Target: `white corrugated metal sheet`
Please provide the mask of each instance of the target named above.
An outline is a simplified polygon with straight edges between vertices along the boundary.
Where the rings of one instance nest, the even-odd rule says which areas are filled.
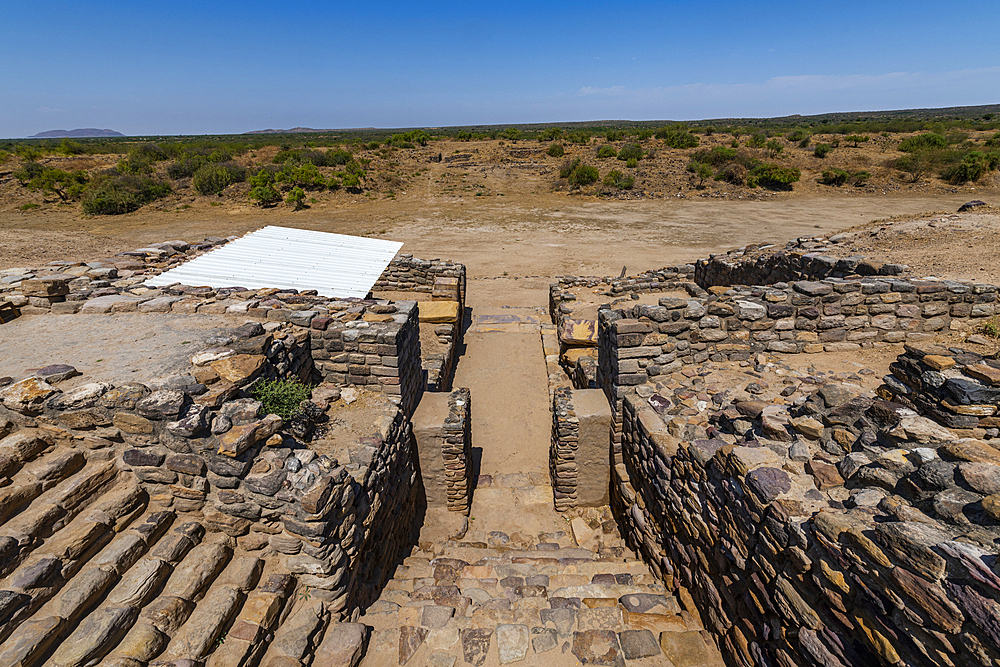
[[[300,291],[315,290],[321,295],[338,298],[365,297],[403,244],[399,242],[272,226],[267,226],[145,281],[148,286],[164,286],[177,283],[192,286],[209,286],[217,288],[239,286],[250,289],[271,288],[292,288]]]

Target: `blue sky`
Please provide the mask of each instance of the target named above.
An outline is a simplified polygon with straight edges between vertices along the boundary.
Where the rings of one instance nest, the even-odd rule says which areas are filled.
[[[1000,6],[995,0],[937,3],[926,0],[867,2],[514,2],[491,4],[468,2],[213,2],[5,0],[0,7],[0,137],[22,137],[49,129],[110,128],[132,135],[227,133],[298,126],[321,128],[436,126],[619,119],[702,119],[1000,103],[1000,51],[996,37]]]

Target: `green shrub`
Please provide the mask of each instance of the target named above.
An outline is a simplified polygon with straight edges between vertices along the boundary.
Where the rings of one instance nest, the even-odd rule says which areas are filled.
[[[739,155],[738,151],[734,149],[721,146],[716,146],[709,150],[700,150],[693,153],[692,156],[693,161],[709,164],[716,167],[729,163],[738,159]]]
[[[798,143],[799,147],[804,149],[808,148],[811,142],[811,136],[807,135],[801,139]]]
[[[766,144],[767,140],[765,134],[758,132],[751,135],[747,142],[747,145],[753,148],[763,148]]]
[[[254,187],[250,191],[248,195],[250,199],[255,201],[262,206],[269,206],[275,204],[281,200],[281,194],[270,184]]]
[[[913,152],[933,148],[944,148],[948,143],[945,137],[936,133],[925,133],[904,139],[900,144],[898,149],[903,152]]]
[[[557,127],[553,127],[547,129],[541,133],[538,138],[538,142],[554,141],[560,138],[563,134],[563,130]]]
[[[568,133],[564,136],[565,140],[577,144],[588,144],[592,135],[588,132],[578,131],[579,132]]]
[[[1000,132],[998,132],[990,138],[985,141],[985,146],[992,148],[1000,148]]]
[[[655,133],[655,138],[663,140],[668,147],[679,149],[686,149],[696,147],[700,142],[699,138],[685,129],[677,128],[663,128]]]
[[[127,174],[106,174],[93,180],[84,191],[82,204],[84,213],[90,215],[114,215],[132,212],[151,202],[168,195],[171,191],[170,185],[145,175]]]
[[[87,151],[84,145],[69,138],[62,138],[59,145],[59,152],[68,155],[78,155],[86,153]]]
[[[318,167],[309,161],[296,166],[288,163],[279,171],[275,175],[275,182],[308,189],[325,189],[327,186],[327,178],[320,172]]]
[[[820,143],[815,146],[814,151],[814,155],[819,158],[826,158],[833,149],[831,145],[827,143]]]
[[[774,158],[781,154],[783,152],[784,148],[783,144],[777,139],[771,139],[766,143],[766,147],[769,157]]]
[[[869,141],[870,137],[866,135],[850,135],[844,137],[844,140],[853,143],[856,149],[860,143],[864,143]]]
[[[636,158],[632,157],[633,158],[629,158],[626,162],[626,167],[635,169],[638,165],[638,161]]]
[[[625,136],[624,132],[616,130],[608,130],[605,134],[605,138],[607,142],[611,142],[620,141]]]
[[[912,182],[916,182],[926,173],[932,168],[932,161],[927,151],[918,151],[900,157],[894,161],[893,165],[896,169],[910,174]]]
[[[704,182],[713,175],[712,167],[706,163],[693,161],[687,165],[687,171],[692,174],[693,177],[699,179],[697,185],[698,189],[704,187]]]
[[[605,144],[598,149],[596,157],[599,159],[612,158],[617,156],[617,152],[614,147],[609,145]]]
[[[810,134],[806,130],[799,128],[801,129],[796,129],[786,134],[787,139],[792,142],[799,142],[810,137]]]
[[[219,194],[228,186],[234,183],[243,182],[246,177],[246,169],[234,163],[224,163],[222,164],[207,164],[202,166],[194,172],[192,184],[196,191],[203,195]]]
[[[250,391],[251,396],[261,402],[264,414],[274,414],[280,416],[283,420],[287,420],[300,411],[300,404],[311,397],[312,386],[302,383],[296,379],[286,380],[258,380],[251,386]]]
[[[775,189],[789,189],[792,183],[799,181],[801,174],[800,170],[796,168],[787,168],[768,163],[761,163],[749,170],[747,177],[747,185],[752,188],[759,186]]]
[[[984,153],[980,151],[971,151],[965,155],[959,163],[947,166],[941,172],[942,178],[952,184],[958,184],[977,181],[990,171],[995,170],[1000,162],[1000,153]]]
[[[166,167],[167,177],[176,180],[193,176],[195,172],[205,164],[204,158],[198,157],[192,157],[172,162]]]
[[[572,160],[567,160],[560,166],[559,177],[561,179],[568,178],[570,174],[581,162],[579,158]]]
[[[41,148],[26,144],[20,143],[14,147],[14,154],[24,161],[36,161],[42,157],[44,153]]]
[[[618,151],[617,158],[623,161],[635,160],[636,161],[641,160],[644,154],[642,147],[638,144],[634,143],[624,145],[621,150]]]
[[[571,188],[576,188],[594,183],[599,180],[599,173],[598,168],[584,164],[578,164],[573,169],[568,176],[568,182]]]
[[[556,143],[552,143],[548,148],[546,152],[549,156],[558,158],[559,157],[563,157],[565,153],[564,147],[560,144]]]
[[[305,193],[301,187],[293,187],[284,202],[294,204],[294,209],[296,212],[305,208]]]
[[[981,326],[980,333],[995,338],[1000,338],[1000,316],[994,315],[985,321]]]
[[[836,168],[831,168],[823,171],[820,182],[827,185],[840,186],[846,183],[850,177],[850,173],[842,169]]]
[[[393,146],[398,148],[411,149],[417,144],[425,147],[432,137],[424,130],[413,130],[405,133],[393,135],[385,142],[387,146]]]
[[[80,198],[88,181],[87,173],[81,170],[68,172],[52,167],[46,167],[34,162],[27,162],[19,169],[12,173],[23,185],[34,191],[41,191],[47,194],[55,194],[63,201],[75,200]]]
[[[606,186],[621,189],[631,189],[634,185],[635,178],[631,175],[625,174],[617,170],[612,169],[604,178],[602,183]]]

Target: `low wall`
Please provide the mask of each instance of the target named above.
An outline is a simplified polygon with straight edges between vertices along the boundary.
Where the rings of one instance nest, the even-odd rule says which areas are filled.
[[[602,391],[595,389],[576,390],[568,388],[556,388],[553,395],[552,411],[553,421],[550,445],[549,468],[557,511],[563,511],[577,507],[600,507],[608,504],[610,460],[609,448],[610,411]]]
[[[470,496],[472,469],[471,446],[471,398],[469,389],[461,388],[448,393],[425,393],[413,417],[413,429],[419,457],[420,469],[428,509],[441,509],[468,514],[470,507]]]
[[[414,291],[432,293],[437,277],[457,278],[459,295],[464,304],[466,289],[466,267],[462,264],[438,259],[428,260],[418,259],[409,254],[399,254],[392,260],[375,285],[374,290]]]
[[[770,285],[781,282],[790,282],[859,276],[899,276],[910,270],[906,265],[876,262],[860,256],[839,258],[822,252],[833,247],[826,238],[796,240],[781,247],[767,245],[749,246],[699,260],[695,263],[694,280],[700,287],[743,285]]]
[[[996,437],[1000,422],[1000,362],[960,348],[947,348],[937,345],[913,343],[905,345],[905,350],[890,367],[891,374],[884,378],[884,384],[877,390],[884,398],[901,403],[929,416],[945,426],[956,429],[984,429],[989,436]]]
[[[686,589],[693,596],[705,627],[713,633],[730,665],[821,665],[859,667],[877,665],[993,665],[1000,657],[1000,638],[995,629],[1000,607],[1000,580],[993,570],[1000,525],[981,496],[933,474],[944,466],[965,471],[964,483],[984,489],[982,473],[1000,473],[1000,452],[986,445],[933,439],[931,430],[901,408],[860,398],[848,400],[840,390],[808,399],[815,409],[808,423],[795,416],[770,433],[781,440],[766,438],[760,405],[725,406],[713,416],[716,438],[691,441],[672,433],[661,417],[636,395],[624,398],[622,461],[613,471],[612,505],[626,538],[670,588]],[[814,438],[838,429],[862,433],[844,457],[831,457]],[[893,486],[909,482],[914,490],[908,499],[893,493]],[[930,505],[919,505],[928,494],[935,499]]]

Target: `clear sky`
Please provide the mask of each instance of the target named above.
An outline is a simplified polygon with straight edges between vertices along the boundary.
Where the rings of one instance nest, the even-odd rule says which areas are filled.
[[[1000,2],[994,0],[951,2],[879,0],[828,2],[538,2],[343,2],[192,0],[4,0],[0,5],[0,137],[21,137],[52,129],[109,128],[131,135],[228,133],[299,126],[319,128],[435,126],[622,119],[703,119],[1000,103]]]

